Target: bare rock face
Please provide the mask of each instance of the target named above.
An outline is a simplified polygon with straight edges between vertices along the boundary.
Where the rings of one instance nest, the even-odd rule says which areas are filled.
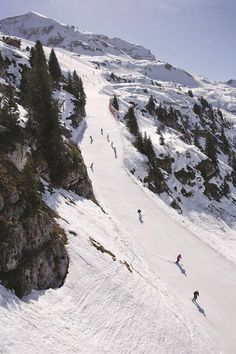
[[[60,236],[57,229],[45,212],[41,212],[36,215],[27,219],[11,229],[0,248],[0,274],[2,282],[5,286],[13,289],[17,296],[21,297],[30,293],[32,289],[39,289],[56,288],[62,285],[67,274],[69,259],[65,248],[63,239]]]
[[[1,178],[0,185],[0,278],[3,285],[14,290],[17,296],[21,297],[30,293],[32,289],[40,289],[55,288],[59,287],[63,284],[67,274],[69,259],[65,246],[66,241],[66,237],[62,229],[59,228],[54,219],[52,213],[43,203],[39,197],[37,189],[34,192],[33,181],[29,181],[30,185],[26,186],[27,178],[22,178],[22,173],[17,170],[12,163],[7,162],[0,165]]]
[[[209,159],[205,159],[207,160],[202,160],[196,167],[200,172],[204,179],[208,180],[213,177],[216,173],[217,172],[215,164]]]
[[[179,170],[174,173],[176,178],[183,184],[187,184],[191,185],[193,181],[195,178],[195,174],[193,170],[188,166],[186,166],[186,170],[184,169]]]
[[[62,183],[62,187],[66,188],[71,190],[77,194],[85,198],[91,199],[91,200],[95,201],[95,198],[93,194],[92,184],[88,176],[87,169],[84,162],[81,152],[77,146],[69,142],[68,147],[70,151],[70,156],[72,157],[73,161],[68,171],[67,177],[65,179]]]
[[[27,159],[28,145],[26,145],[16,144],[16,148],[14,152],[8,153],[7,157],[16,167],[19,171],[22,171],[27,161]]]
[[[89,199],[94,200],[94,197],[92,188],[92,184],[91,184],[88,176],[86,167],[85,166],[81,154],[81,160],[76,167],[76,168],[71,170],[68,175],[65,181],[63,182],[63,186],[73,191],[77,194],[81,196]]]

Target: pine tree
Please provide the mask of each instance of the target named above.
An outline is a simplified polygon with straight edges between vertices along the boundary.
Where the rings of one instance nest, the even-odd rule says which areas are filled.
[[[79,76],[79,101],[81,105],[81,106],[85,107],[86,103],[86,96],[83,85],[82,79]]]
[[[35,51],[35,47],[31,47],[30,52],[29,61],[31,65],[31,67],[33,67],[34,59]]]
[[[10,84],[5,87],[1,102],[0,115],[0,124],[2,128],[1,131],[0,143],[2,147],[7,147],[11,146],[20,141],[23,136],[20,126],[18,125],[19,121],[19,112],[18,107],[15,101],[13,88]]]
[[[10,83],[9,85],[5,87],[5,91],[4,91],[2,99],[1,116],[1,124],[10,130],[15,128],[18,122],[19,118],[19,110],[14,98],[14,93],[13,88]]]
[[[134,145],[138,150],[139,152],[143,154],[145,153],[144,150],[143,138],[141,133],[139,132],[136,137],[136,140]]]
[[[225,154],[229,154],[230,150],[230,145],[227,138],[226,138],[224,129],[222,126],[221,133],[221,140],[223,144],[223,145],[222,149]]]
[[[52,49],[49,58],[48,66],[49,68],[49,73],[50,73],[52,77],[55,82],[59,82],[62,75],[60,66],[59,65],[58,60],[55,53],[54,49]]]
[[[46,129],[47,123],[51,120],[50,116],[52,105],[52,90],[50,77],[48,72],[48,68],[42,45],[39,41],[37,41],[33,51],[34,53],[32,63],[32,69],[28,78],[29,92],[29,104],[32,110],[32,114],[30,118],[29,123],[34,130],[36,134],[40,144],[42,139],[44,141],[44,134]]]
[[[112,106],[118,111],[119,110],[119,106],[117,97],[115,94],[112,100]]]
[[[79,77],[76,71],[74,69],[72,76],[72,93],[75,97],[75,98],[79,100],[80,98],[80,84]]]
[[[64,88],[68,93],[73,94],[72,79],[71,73],[72,72],[68,71],[68,74],[66,79],[65,82]]]
[[[19,87],[20,91],[20,97],[22,101],[23,105],[27,106],[29,105],[30,89],[30,75],[31,69],[25,66],[23,66],[21,72],[21,79]]]
[[[217,155],[216,140],[214,136],[209,132],[207,132],[206,141],[205,149],[205,153],[216,165],[217,163]]]
[[[147,137],[147,136],[146,132],[145,132],[143,140],[143,147],[145,155],[148,157],[149,161],[152,161],[155,157],[155,153],[154,151],[152,142],[150,137]]]
[[[236,159],[234,154],[232,154],[232,157],[230,159],[230,165],[232,168],[232,180],[235,187],[236,185]]]
[[[155,110],[156,108],[154,100],[152,95],[151,95],[148,102],[146,106],[147,110],[150,115],[155,115]]]
[[[72,75],[72,92],[71,92],[79,102],[81,106],[85,106],[86,104],[86,95],[84,91],[83,84],[83,83],[81,79],[78,75],[75,69]]]
[[[76,99],[76,100],[73,101],[74,105],[74,114],[84,117],[86,116],[85,108],[86,102],[86,95],[84,91],[83,84],[81,78],[77,75],[76,71],[74,71],[72,77],[72,93]]]
[[[138,137],[139,131],[137,120],[135,115],[133,106],[130,106],[127,113],[126,114],[124,118],[128,129],[129,129],[130,133]]]

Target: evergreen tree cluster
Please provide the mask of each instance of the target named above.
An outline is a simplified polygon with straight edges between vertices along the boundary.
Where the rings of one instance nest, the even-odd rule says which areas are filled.
[[[216,138],[209,132],[207,132],[206,139],[205,149],[205,153],[216,165],[217,163],[217,145]]]
[[[225,134],[225,127],[229,127],[229,123],[225,122],[222,112],[219,108],[217,110],[212,107],[205,98],[201,96],[199,99],[200,104],[195,103],[193,109],[195,113],[199,116],[199,123],[202,129],[198,128],[198,124],[195,124],[195,129],[193,130],[194,136],[194,144],[198,147],[217,165],[217,148],[222,150],[223,153],[227,155],[227,156],[231,154],[231,150],[232,148]],[[205,136],[205,146],[204,150],[201,145],[200,147],[199,141],[199,137],[202,133],[202,137]],[[205,135],[205,130],[208,132]]]
[[[138,125],[136,117],[134,111],[134,107],[132,106],[130,106],[128,110],[128,111],[124,117],[125,122],[127,127],[131,134],[132,134],[136,137],[140,134]]]
[[[155,154],[152,142],[150,137],[147,136],[146,132],[145,132],[143,137],[140,132],[136,139],[135,146],[142,154],[146,155],[149,161],[153,161],[155,158]]]
[[[152,143],[151,138],[147,136],[146,131],[143,137],[140,131],[135,114],[133,106],[130,106],[124,118],[127,127],[131,134],[134,135],[135,139],[134,145],[141,153],[146,155],[148,157],[149,161],[151,161],[155,159],[155,154]]]
[[[118,100],[116,95],[114,95],[114,96],[111,103],[112,103],[112,106],[118,111],[119,111],[119,107]]]
[[[82,80],[78,75],[76,71],[74,70],[72,74],[71,74],[69,70],[67,78],[65,81],[64,89],[75,97],[75,100],[73,100],[74,106],[74,114],[77,115],[84,117],[86,116],[85,108],[86,102],[86,95],[84,89]]]
[[[149,114],[154,116],[156,113],[156,107],[155,102],[152,95],[151,95],[148,102],[146,106],[146,108]]]
[[[52,182],[59,184],[66,176],[68,172],[67,159],[67,151],[64,145],[61,134],[61,130],[59,122],[59,110],[56,102],[53,98],[53,90],[51,76],[42,45],[38,40],[35,46],[31,49],[30,56],[30,60],[31,68],[24,68],[22,71],[22,78],[20,87],[21,91],[21,96],[24,103],[28,107],[29,117],[27,127],[27,131],[34,136],[37,142],[37,151],[40,151],[43,155],[48,165]]]

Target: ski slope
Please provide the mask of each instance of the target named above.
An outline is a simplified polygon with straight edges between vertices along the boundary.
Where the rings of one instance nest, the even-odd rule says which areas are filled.
[[[196,237],[182,225],[180,220],[174,219],[173,215],[159,199],[154,197],[137,182],[125,169],[123,165],[124,153],[122,135],[120,128],[108,109],[109,97],[98,93],[102,88],[101,78],[98,81],[92,90],[87,89],[88,94],[87,121],[88,126],[81,144],[82,152],[88,167],[94,162],[93,173],[90,169],[90,176],[92,180],[96,196],[103,207],[121,223],[129,235],[130,239],[145,257],[152,270],[157,271],[168,290],[178,301],[186,312],[220,340],[225,353],[235,353],[236,339],[235,335],[236,321],[235,315],[236,311],[235,299],[236,295],[236,266],[225,259]],[[197,288],[200,292],[199,307],[195,306],[190,300],[193,292]],[[180,251],[183,257],[183,265],[181,269],[172,262]],[[107,133],[117,150],[118,158],[114,158],[114,153],[106,137]],[[143,224],[139,220],[137,214],[139,207],[143,212]],[[89,136],[93,136],[94,142],[90,145]],[[104,128],[104,136],[100,132],[100,128]]]
[[[64,286],[59,289],[40,292],[35,291],[22,301],[17,298],[9,291],[0,286],[0,314],[1,318],[0,331],[0,353],[72,353],[93,354],[97,353],[136,354],[164,354],[235,353],[236,306],[234,302],[236,291],[236,266],[224,258],[198,238],[183,224],[183,219],[139,183],[124,167],[126,152],[123,127],[115,120],[108,109],[110,97],[100,71],[95,69],[88,59],[62,50],[56,50],[57,56],[63,70],[77,70],[82,77],[87,95],[87,114],[85,132],[80,129],[73,131],[73,139],[79,144],[93,184],[95,195],[103,210],[90,201],[85,200],[70,192],[62,190],[52,192],[45,190],[44,201],[60,215],[59,223],[67,231],[70,260],[69,272]],[[92,246],[90,238],[94,239],[115,255],[115,261],[107,254],[102,253]],[[198,289],[200,293],[199,308],[191,302],[193,291]],[[179,268],[174,262],[179,252],[184,257]],[[142,209],[142,224],[136,211]],[[131,265],[132,273],[126,268],[124,261]],[[117,159],[111,146],[112,141],[117,151]],[[111,141],[107,142],[107,133]],[[93,162],[93,171],[89,168]],[[89,142],[93,136],[93,144]],[[70,108],[65,106],[65,112]]]

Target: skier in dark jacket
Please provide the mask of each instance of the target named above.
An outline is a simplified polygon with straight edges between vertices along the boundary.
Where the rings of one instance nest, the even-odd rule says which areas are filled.
[[[182,257],[180,253],[177,257],[176,264],[179,264],[180,259],[182,259]]]
[[[140,223],[142,224],[143,222],[142,213],[141,209],[138,209],[137,212],[139,216],[138,215]]]
[[[194,302],[196,302],[197,298],[199,295],[199,291],[198,290],[193,293],[194,296],[192,300]]]

